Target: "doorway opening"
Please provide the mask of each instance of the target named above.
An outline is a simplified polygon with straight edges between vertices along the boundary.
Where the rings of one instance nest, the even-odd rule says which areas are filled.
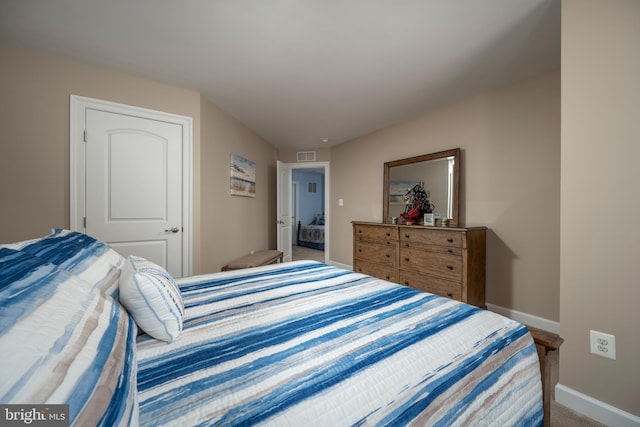
[[[328,231],[329,219],[329,167],[328,162],[313,162],[305,164],[290,164],[292,172],[292,206],[294,225],[292,244],[292,260],[299,260],[308,259],[329,263],[329,235]]]

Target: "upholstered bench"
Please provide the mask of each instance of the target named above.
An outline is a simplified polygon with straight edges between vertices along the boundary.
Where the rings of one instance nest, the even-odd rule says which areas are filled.
[[[283,263],[283,252],[275,250],[263,250],[253,252],[235,260],[228,264],[222,267],[222,271],[234,270],[254,267],[266,265],[278,262]]]

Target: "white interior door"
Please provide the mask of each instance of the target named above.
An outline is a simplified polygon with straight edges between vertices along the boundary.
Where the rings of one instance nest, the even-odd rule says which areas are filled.
[[[155,262],[177,278],[183,276],[183,223],[182,200],[183,176],[182,163],[183,141],[182,126],[173,123],[94,109],[86,109],[86,233],[105,242],[124,256],[134,254]]]
[[[283,252],[283,261],[288,262],[292,260],[292,209],[291,196],[292,176],[291,167],[284,163],[277,161],[277,213],[278,217],[277,222],[277,249]]]
[[[292,203],[291,207],[292,213],[291,221],[292,225],[292,230],[291,237],[292,245],[297,245],[298,221],[298,210],[299,212],[298,205],[299,201],[298,197],[299,195],[299,191],[298,182],[292,181],[291,195]]]

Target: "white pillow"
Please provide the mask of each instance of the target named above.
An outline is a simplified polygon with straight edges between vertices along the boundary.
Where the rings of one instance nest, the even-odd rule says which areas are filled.
[[[124,265],[119,285],[119,297],[120,301],[133,317],[138,326],[150,336],[170,343],[178,337],[183,328],[184,306],[180,292],[174,280],[166,270],[154,263],[143,258],[130,255]]]

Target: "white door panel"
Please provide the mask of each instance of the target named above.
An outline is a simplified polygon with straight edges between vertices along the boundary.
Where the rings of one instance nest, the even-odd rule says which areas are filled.
[[[108,159],[108,188],[110,192],[108,199],[110,203],[108,207],[111,221],[125,221],[139,219],[154,220],[167,220],[167,200],[170,194],[167,187],[166,166],[168,154],[168,143],[165,139],[153,134],[126,132],[118,132],[109,136]]]
[[[292,176],[291,167],[284,163],[277,161],[277,214],[278,218],[277,231],[277,249],[283,252],[283,261],[286,262],[292,261],[292,226],[291,221],[292,217],[291,198],[291,181]]]
[[[292,245],[297,245],[298,222],[297,218],[299,209],[299,191],[298,182],[292,181],[291,194],[292,205],[291,206],[292,215],[291,220],[292,224],[291,237]]]
[[[158,240],[156,241],[128,241],[111,243],[110,246],[124,257],[128,257],[130,255],[135,255],[150,260],[154,260],[155,263],[159,265],[167,265],[168,262],[167,257],[168,252],[166,240]]]
[[[182,276],[182,129],[178,124],[93,109],[86,109],[87,133],[86,156],[86,233],[105,242],[124,255],[134,254],[148,259],[167,269],[169,273],[178,277]]]

